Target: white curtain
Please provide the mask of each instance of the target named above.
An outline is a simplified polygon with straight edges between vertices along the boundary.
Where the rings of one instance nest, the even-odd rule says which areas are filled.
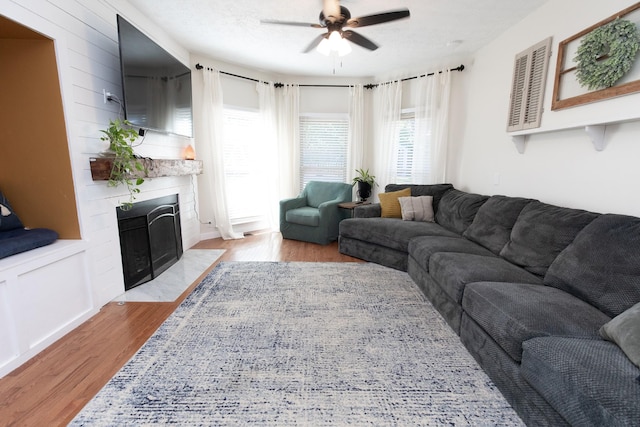
[[[397,156],[398,150],[397,125],[401,117],[402,86],[401,82],[395,82],[380,85],[374,89],[373,100],[373,115],[374,130],[373,134],[374,152],[374,169],[369,172],[376,176],[376,180],[381,186],[374,190],[384,191],[384,186],[391,183],[396,183]],[[377,191],[372,191],[372,194],[377,194]]]
[[[447,178],[446,172],[448,144],[448,125],[451,71],[444,71],[430,76],[426,76],[418,78],[415,88],[416,109],[415,118],[416,119],[413,169],[412,174],[413,182],[417,184],[444,183]]]
[[[356,175],[356,169],[369,169],[369,165],[365,165],[364,150],[365,137],[364,108],[364,88],[362,84],[350,86],[349,93],[350,97],[349,116],[349,128],[347,158],[347,177],[349,184]]]
[[[209,206],[200,205],[202,209],[213,216],[217,228],[223,239],[238,239],[243,237],[242,233],[234,232],[231,224],[227,207],[226,187],[225,182],[223,126],[224,121],[223,108],[223,96],[219,72],[215,70],[204,69],[202,73],[204,79],[202,108],[204,120],[202,139],[198,145],[203,164],[204,171],[201,179],[202,192],[211,196],[204,199],[210,201]],[[201,213],[201,217],[206,216]]]
[[[267,168],[264,172],[264,189],[267,193],[268,204],[267,217],[271,230],[279,230],[279,200],[294,197],[300,192],[299,183],[299,85],[286,85],[281,88],[276,89],[273,83],[258,82],[256,87],[259,95],[259,104],[264,140],[264,149],[262,153]]]
[[[281,198],[296,197],[300,192],[300,144],[299,131],[300,121],[299,104],[300,94],[299,85],[287,84],[277,90],[278,138],[280,151],[283,155],[280,161],[284,160],[286,163],[280,165],[281,189]]]

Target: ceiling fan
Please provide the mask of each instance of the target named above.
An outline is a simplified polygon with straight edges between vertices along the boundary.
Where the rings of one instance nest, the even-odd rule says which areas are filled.
[[[341,56],[350,52],[351,48],[344,39],[370,50],[376,50],[379,46],[369,39],[349,29],[345,30],[344,28],[355,28],[379,24],[393,21],[410,17],[410,11],[405,8],[354,18],[346,7],[340,5],[338,0],[323,0],[323,8],[319,16],[319,24],[276,20],[260,20],[264,24],[271,24],[310,27],[314,28],[327,29],[327,32],[316,37],[303,52],[307,53],[316,48],[321,52],[328,55],[331,50],[337,51]]]

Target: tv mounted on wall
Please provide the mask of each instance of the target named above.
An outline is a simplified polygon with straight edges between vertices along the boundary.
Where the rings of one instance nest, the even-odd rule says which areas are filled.
[[[166,51],[119,15],[117,19],[121,71],[123,90],[123,106],[126,118],[135,126],[140,128],[189,137],[193,137],[191,69]]]

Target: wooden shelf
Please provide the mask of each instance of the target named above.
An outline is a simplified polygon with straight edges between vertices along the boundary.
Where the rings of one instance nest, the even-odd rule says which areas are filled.
[[[520,154],[523,154],[530,135],[540,134],[572,129],[583,129],[593,144],[595,151],[603,151],[606,147],[607,143],[606,138],[606,129],[608,125],[611,125],[636,121],[638,119],[622,119],[601,123],[596,123],[581,125],[577,125],[554,129],[549,129],[539,128],[509,133],[514,144],[517,150]]]
[[[151,159],[145,158],[141,160],[147,169],[147,173],[132,174],[132,177],[154,178],[159,177],[195,175],[201,174],[203,170],[203,162],[199,160],[165,159]],[[110,176],[113,165],[114,158],[110,157],[89,158],[92,178],[94,181],[101,180],[108,180]]]

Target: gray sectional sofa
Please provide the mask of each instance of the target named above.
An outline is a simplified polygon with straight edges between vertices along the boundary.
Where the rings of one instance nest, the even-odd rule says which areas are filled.
[[[447,184],[424,186],[387,185],[386,193],[411,186],[411,196],[432,195],[436,222],[416,222],[393,218],[380,218],[380,204],[356,207],[353,218],[340,222],[339,249],[342,253],[407,272],[441,314],[527,425],[563,425],[586,426],[640,425],[640,370],[615,343],[603,339],[598,331],[612,319],[640,302],[640,218],[564,208],[525,198],[473,194],[460,191]]]

